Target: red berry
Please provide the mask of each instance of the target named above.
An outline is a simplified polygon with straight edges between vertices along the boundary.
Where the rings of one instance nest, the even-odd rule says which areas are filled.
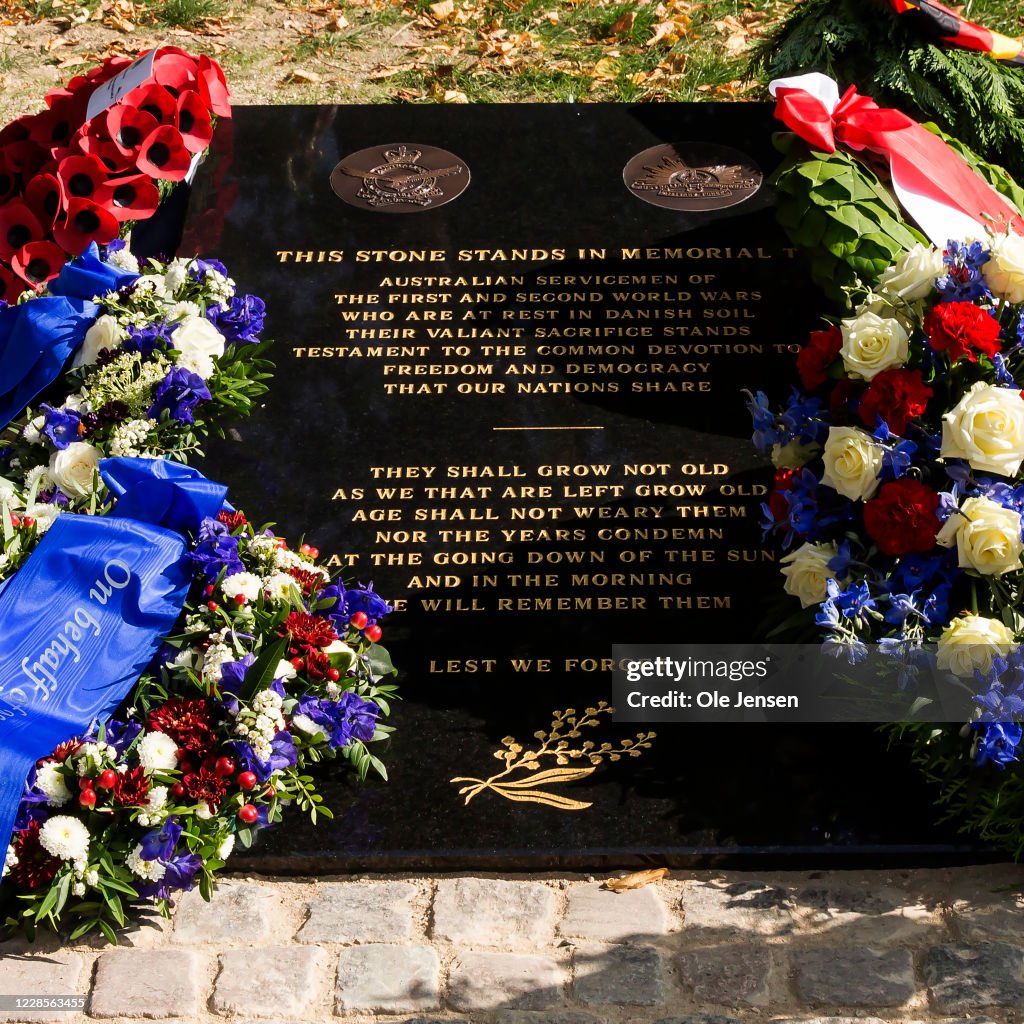
[[[96,782],[97,786],[102,789],[112,789],[117,781],[117,773],[111,769],[107,769],[100,774]]]
[[[172,787],[172,793],[176,798],[180,798],[184,796],[186,792],[186,789],[183,783],[179,782]]]
[[[355,629],[360,630],[364,629],[367,625],[368,619],[367,615],[363,612],[360,611],[353,614],[350,618],[350,623]]]
[[[228,777],[235,773],[235,764],[233,760],[227,757],[221,757],[216,761],[215,768],[215,774],[221,777]]]
[[[97,801],[97,796],[95,792],[91,787],[83,790],[80,794],[79,801],[80,805],[85,808],[89,808],[94,807]]]
[[[290,663],[297,672],[301,671],[304,667],[304,660],[300,657],[296,657],[291,659]]]
[[[215,588],[213,584],[208,584],[204,590],[204,595],[211,598],[214,592]]]
[[[285,538],[281,537],[274,537],[274,543],[277,549],[284,549],[288,546]]]
[[[311,548],[307,543],[303,543],[299,550],[301,554],[309,554]]]
[[[240,788],[245,791],[252,790],[256,785],[258,780],[255,774],[249,770],[239,775],[237,781]]]
[[[365,635],[370,641],[375,643],[379,641],[382,635],[382,630],[380,626],[376,624],[374,624],[366,628]]]
[[[12,513],[10,517],[11,525],[16,528],[20,525],[21,521],[17,515]]]
[[[273,786],[269,786],[265,791],[264,796],[268,799],[273,799],[276,795],[276,790]]]
[[[333,682],[337,682],[340,678],[340,671],[336,668],[333,667],[328,670],[326,674],[328,678]]]
[[[314,559],[318,558],[320,552],[318,548],[314,547],[309,547],[308,552],[307,552],[310,558]]]
[[[93,780],[88,778],[79,778],[79,782],[78,782],[80,790],[85,790],[93,788]]]
[[[237,605],[241,606],[245,605],[247,599],[244,594],[239,593],[235,595],[234,600]]]
[[[210,612],[216,612],[219,606],[218,606],[217,602],[211,600],[208,602],[207,607]]]
[[[31,529],[35,525],[35,521],[34,517],[29,516],[25,516],[22,521],[25,527]]]
[[[254,823],[258,817],[258,809],[252,804],[245,804],[238,810],[238,817],[243,823],[250,824]]]

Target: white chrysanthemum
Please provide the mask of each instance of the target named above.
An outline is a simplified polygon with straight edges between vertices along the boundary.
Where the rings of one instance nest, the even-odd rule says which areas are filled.
[[[259,595],[261,587],[261,581],[259,577],[249,572],[241,572],[225,577],[221,584],[221,590],[227,599],[234,600],[241,595],[248,601],[256,600]]]
[[[143,827],[153,827],[159,825],[165,816],[163,812],[167,802],[168,792],[167,786],[156,786],[149,791],[146,805],[139,814],[138,821]]]
[[[68,815],[57,815],[47,820],[42,826],[39,833],[40,843],[45,850],[61,860],[70,861],[84,861],[88,854],[90,835],[86,825],[78,819]]]
[[[226,861],[230,857],[233,851],[235,843],[235,834],[228,834],[220,844],[217,850],[217,856],[219,860]]]
[[[106,261],[110,264],[132,273],[138,273],[140,268],[137,259],[130,251],[126,245],[125,247],[113,253],[108,254]]]
[[[14,848],[13,844],[8,846],[0,878],[5,877],[11,868],[17,865],[19,861]],[[230,836],[231,840],[235,837]]]
[[[181,323],[187,320],[201,316],[201,311],[199,307],[196,303],[189,301],[179,301],[174,303],[169,306],[165,314],[167,321],[173,323]]]
[[[177,767],[177,745],[173,739],[165,733],[154,731],[146,734],[139,743],[136,749],[138,754],[140,765],[148,772],[169,770]]]
[[[83,743],[75,753],[74,760],[76,771],[79,776],[84,776],[99,768],[103,759],[103,753],[99,745],[95,743]]]
[[[25,515],[35,519],[37,533],[41,536],[50,528],[62,511],[61,507],[57,505],[37,502],[30,505],[25,509]]]
[[[43,465],[41,466],[35,466],[28,470],[25,476],[25,488],[26,492],[30,493],[35,489],[36,491],[45,489],[51,486],[54,482],[49,470],[48,466]]]
[[[185,282],[188,276],[188,265],[189,261],[178,258],[171,261],[167,266],[163,279],[163,288],[165,296],[172,297]]]
[[[48,806],[62,806],[70,800],[72,795],[66,784],[65,779],[58,769],[56,762],[47,761],[38,768],[36,778],[36,787],[46,795]]]
[[[305,567],[307,563],[296,553],[286,548],[278,548],[275,554],[275,564],[277,568],[285,570],[297,567]]]
[[[263,581],[263,591],[267,599],[275,603],[281,603],[286,602],[297,586],[295,578],[283,572],[274,572]]]
[[[27,443],[34,444],[39,444],[46,443],[41,432],[45,422],[45,416],[37,416],[26,424],[22,431],[22,437]]]
[[[157,859],[145,860],[142,856],[142,848],[139,844],[126,859],[126,865],[138,878],[148,881],[160,881],[166,873],[166,866]]]

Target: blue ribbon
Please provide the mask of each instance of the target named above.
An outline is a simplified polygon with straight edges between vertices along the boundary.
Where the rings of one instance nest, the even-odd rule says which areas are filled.
[[[202,519],[219,513],[227,490],[191,468],[159,460],[107,459],[100,461],[101,476],[120,501],[111,516],[60,515],[0,595],[0,854],[7,847],[27,777],[34,763],[64,741],[83,733],[94,720],[107,718],[130,691],[178,619],[192,578],[186,534],[196,532]]]
[[[0,430],[21,413],[32,400],[59,376],[71,355],[80,347],[87,331],[99,314],[99,307],[92,299],[123,287],[137,279],[138,275],[103,262],[94,242],[81,255],[65,265],[58,277],[49,283],[49,295],[0,310]]]

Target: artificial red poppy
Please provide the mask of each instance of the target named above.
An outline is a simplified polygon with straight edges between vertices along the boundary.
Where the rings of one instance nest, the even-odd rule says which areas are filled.
[[[33,115],[24,115],[0,129],[0,148],[6,147],[10,143],[23,141],[29,138]]]
[[[3,147],[3,154],[8,167],[22,176],[22,180],[27,180],[40,169],[49,157],[49,153],[29,138],[21,141],[10,142]]]
[[[92,199],[106,181],[109,175],[105,167],[93,156],[81,156],[69,156],[59,162],[56,176],[61,185],[65,208],[74,199]]]
[[[66,254],[55,242],[45,241],[35,241],[23,246],[12,258],[11,263],[14,273],[23,281],[37,290],[41,288],[51,279],[59,274],[66,260]]]
[[[102,205],[120,222],[134,221],[147,218],[156,212],[160,204],[159,189],[145,173],[132,176],[109,180],[102,191]]]
[[[16,251],[31,242],[43,240],[44,234],[43,228],[29,207],[20,199],[0,207],[0,258],[10,260]]]
[[[53,234],[55,242],[64,248],[65,252],[75,256],[79,255],[92,242],[107,244],[119,235],[119,223],[110,210],[88,199],[74,198],[69,202],[65,217],[54,225]]]
[[[206,105],[208,109],[218,116],[228,118],[232,115],[229,100],[229,93],[223,72],[218,64],[205,55],[200,55],[198,62],[198,83],[200,97]]]
[[[85,76],[87,82],[97,86],[109,80],[134,63],[134,59],[124,56],[118,55],[107,58],[99,65],[91,69]]]
[[[197,65],[192,57],[180,51],[172,52],[165,48],[160,50],[154,60],[153,69],[153,79],[176,97],[187,91],[195,91],[197,87]]]
[[[122,98],[120,105],[133,107],[154,117],[159,124],[168,125],[175,125],[177,118],[176,101],[165,88],[155,83],[151,83],[133,89]]]
[[[173,181],[180,181],[184,179],[191,162],[191,157],[183,142],[180,132],[171,125],[161,125],[148,136],[140,150],[136,165],[139,171],[158,179]]]
[[[67,145],[77,125],[70,117],[71,112],[68,103],[62,103],[49,110],[42,111],[34,116],[29,137],[41,147],[48,150],[54,147],[62,147]]]
[[[107,111],[105,120],[106,130],[111,140],[123,154],[135,159],[142,144],[149,135],[162,123],[150,113],[138,109],[128,104],[116,104]]]
[[[78,153],[91,157],[100,162],[109,174],[134,170],[134,155],[125,155],[114,142],[101,136],[85,135],[78,140]]]
[[[56,176],[52,174],[38,174],[31,179],[26,188],[24,200],[43,228],[47,231],[51,229],[61,208],[61,188]]]
[[[4,266],[0,266],[0,299],[10,304],[14,304],[21,293],[24,289],[24,285],[14,273]]]
[[[187,150],[193,154],[204,151],[209,145],[213,135],[213,129],[210,113],[197,94],[193,92],[186,92],[179,96],[177,103],[177,126]]]
[[[4,202],[13,195],[17,186],[17,181],[15,173],[8,167],[2,151],[0,149],[0,202]]]

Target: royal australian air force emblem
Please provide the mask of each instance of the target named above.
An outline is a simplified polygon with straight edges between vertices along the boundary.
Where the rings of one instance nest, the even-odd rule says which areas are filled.
[[[457,197],[469,184],[469,169],[465,162],[452,154],[435,147],[422,147],[409,144],[394,144],[382,147],[374,147],[352,154],[337,165],[331,176],[331,183],[335,193],[353,206],[384,212],[414,212],[442,205]]]
[[[682,211],[709,211],[736,205],[750,198],[760,189],[763,179],[762,171],[749,156],[728,147],[706,143],[684,143],[675,145],[660,145],[636,154],[623,171],[624,183],[633,195],[656,206]]]

